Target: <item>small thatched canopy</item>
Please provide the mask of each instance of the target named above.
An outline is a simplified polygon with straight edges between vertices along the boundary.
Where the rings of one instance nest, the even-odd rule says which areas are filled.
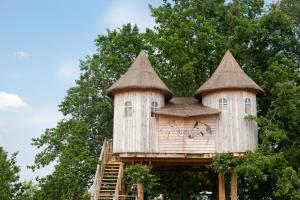
[[[137,57],[126,73],[107,90],[107,94],[110,96],[114,96],[116,93],[127,90],[143,90],[147,89],[156,90],[161,92],[164,94],[166,99],[170,99],[172,97],[172,93],[165,84],[159,77],[154,70],[148,58],[146,53],[142,50]]]
[[[219,110],[208,107],[201,104],[195,98],[191,97],[174,97],[163,107],[160,108],[154,112],[155,114],[168,116],[185,117],[201,116],[206,115],[217,115],[221,112]]]
[[[209,79],[195,92],[194,96],[199,99],[203,94],[211,92],[218,90],[227,89],[242,89],[251,90],[257,93],[264,93],[263,89],[254,82],[241,68],[235,59],[230,52],[231,51],[227,51],[224,56],[221,62],[215,71]]]

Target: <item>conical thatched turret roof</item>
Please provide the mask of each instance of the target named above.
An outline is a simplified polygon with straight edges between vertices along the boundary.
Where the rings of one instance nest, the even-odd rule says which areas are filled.
[[[144,50],[142,50],[137,57],[126,73],[107,90],[107,94],[110,96],[114,96],[116,93],[128,90],[145,90],[149,89],[156,90],[161,92],[165,95],[166,99],[170,99],[172,97],[172,93],[165,84],[159,77],[155,71],[154,70]]]
[[[240,89],[251,90],[257,93],[264,93],[263,89],[254,82],[241,68],[233,56],[230,52],[231,51],[227,51],[224,56],[221,62],[215,71],[209,79],[196,91],[194,95],[196,98],[200,98],[203,94],[219,90],[228,89]]]

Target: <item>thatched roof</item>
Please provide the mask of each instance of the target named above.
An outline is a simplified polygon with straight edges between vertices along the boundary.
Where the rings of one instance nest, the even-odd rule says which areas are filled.
[[[172,97],[172,93],[165,84],[159,77],[154,70],[148,58],[146,53],[142,50],[137,57],[126,73],[107,90],[107,94],[110,96],[114,96],[117,93],[126,90],[147,90],[145,89],[157,90],[161,92],[165,95],[166,99],[170,99]]]
[[[215,71],[209,79],[195,92],[194,96],[197,98],[201,98],[202,95],[206,93],[218,90],[227,89],[242,89],[251,90],[257,93],[264,93],[263,89],[254,82],[241,68],[233,56],[230,52],[231,51],[227,51],[224,56],[221,62]]]
[[[163,107],[160,108],[154,112],[155,114],[168,116],[185,117],[189,117],[205,115],[216,115],[220,113],[220,111],[203,105],[193,97],[174,97]]]

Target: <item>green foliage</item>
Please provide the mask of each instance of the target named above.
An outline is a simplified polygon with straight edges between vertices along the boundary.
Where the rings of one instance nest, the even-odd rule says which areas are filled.
[[[47,129],[43,135],[39,138],[33,139],[33,145],[41,149],[41,152],[36,155],[34,166],[31,166],[33,170],[43,167],[52,163],[57,163],[53,174],[39,180],[40,190],[37,195],[39,199],[86,199],[87,190],[91,185],[100,152],[100,148],[104,138],[110,138],[112,135],[112,120],[113,106],[111,101],[106,95],[106,89],[126,71],[133,59],[139,52],[142,47],[142,40],[137,26],[126,25],[121,29],[108,32],[107,36],[99,36],[96,40],[96,45],[98,48],[98,53],[87,57],[80,62],[81,73],[80,79],[76,81],[76,86],[68,90],[67,95],[59,107],[65,118],[59,122],[55,128]]]
[[[81,75],[75,87],[69,89],[65,98],[59,107],[61,112],[65,115],[65,119],[59,122],[55,128],[47,129],[41,137],[33,140],[33,145],[41,149],[36,158],[32,168],[36,169],[56,162],[55,170],[51,175],[39,180],[39,186],[38,199],[85,199],[87,190],[91,184],[96,167],[101,145],[104,138],[110,138],[112,133],[112,121],[113,105],[111,100],[105,94],[106,89],[124,73],[141,49],[148,50],[150,59],[155,69],[175,94],[181,96],[191,96],[198,87],[213,73],[225,51],[230,49],[249,76],[264,88],[266,95],[259,98],[258,107],[258,117],[251,119],[257,121],[259,127],[259,149],[253,153],[249,153],[242,159],[234,159],[225,154],[218,155],[213,165],[215,171],[231,170],[235,166],[240,178],[240,199],[299,199],[300,138],[299,133],[300,128],[299,105],[300,93],[299,88],[300,78],[299,74],[300,58],[299,27],[299,3],[291,0],[283,0],[264,11],[263,0],[235,0],[229,3],[219,0],[189,0],[181,1],[175,0],[171,2],[164,0],[160,7],[150,7],[156,22],[154,30],[147,29],[146,33],[139,33],[137,26],[126,25],[116,30],[108,30],[106,35],[99,35],[95,41],[98,50],[94,55],[85,57],[80,63]],[[162,189],[172,199],[189,199],[195,188],[184,182],[185,178],[195,180],[195,184],[200,181],[193,174],[183,173],[181,175],[159,174]],[[175,198],[175,194],[180,196]]]
[[[236,166],[236,159],[229,153],[220,153],[215,156],[213,161],[211,165],[212,168],[214,172],[218,173],[220,172],[224,172],[226,173],[232,171]]]
[[[20,169],[16,164],[16,156],[17,154],[15,153],[9,158],[7,154],[8,153],[4,151],[2,147],[0,147],[0,170],[1,168],[0,175],[0,199],[3,200],[9,200],[14,199],[16,198],[16,194],[20,185],[19,184],[19,177],[18,172],[19,174]]]
[[[21,184],[21,185],[18,192],[18,198],[19,196],[18,200],[32,200],[36,199],[36,195],[37,195],[39,189],[38,186],[31,181],[26,181],[22,183]]]
[[[126,182],[130,185],[132,185],[134,183],[143,183],[144,185],[144,189],[145,193],[150,193],[153,188],[157,186],[158,186],[158,181],[157,177],[153,174],[150,173],[150,169],[147,168],[147,166],[138,164],[137,165],[133,165],[128,167],[126,167],[125,172]]]
[[[210,187],[211,183],[211,180],[208,174],[197,171],[180,170],[180,168],[177,170],[169,170],[167,171],[163,170],[161,171],[156,168],[155,173],[159,179],[159,187],[154,187],[149,196],[152,197],[156,197],[160,194],[163,194],[163,198],[167,200],[176,200],[195,199],[199,198],[199,191],[208,191],[212,188]]]
[[[1,147],[0,148],[0,199],[3,200],[31,200],[35,199],[35,195],[37,194],[38,189],[37,185],[35,185],[30,181],[21,182],[19,181],[19,177],[20,167],[17,165],[16,160],[17,153],[12,154],[10,158],[5,150]]]

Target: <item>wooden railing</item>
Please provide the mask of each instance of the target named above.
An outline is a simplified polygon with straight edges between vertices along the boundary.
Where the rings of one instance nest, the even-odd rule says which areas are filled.
[[[105,139],[103,143],[103,144],[99,159],[99,164],[98,162],[97,168],[93,185],[91,193],[91,200],[98,200],[98,196],[102,182],[102,178],[104,174],[106,164],[109,158],[109,141],[108,141]]]
[[[122,185],[123,171],[123,163],[121,163],[119,167],[118,177],[116,186],[115,191],[115,196],[117,197],[119,196],[119,192],[120,192],[122,188],[121,189]]]

